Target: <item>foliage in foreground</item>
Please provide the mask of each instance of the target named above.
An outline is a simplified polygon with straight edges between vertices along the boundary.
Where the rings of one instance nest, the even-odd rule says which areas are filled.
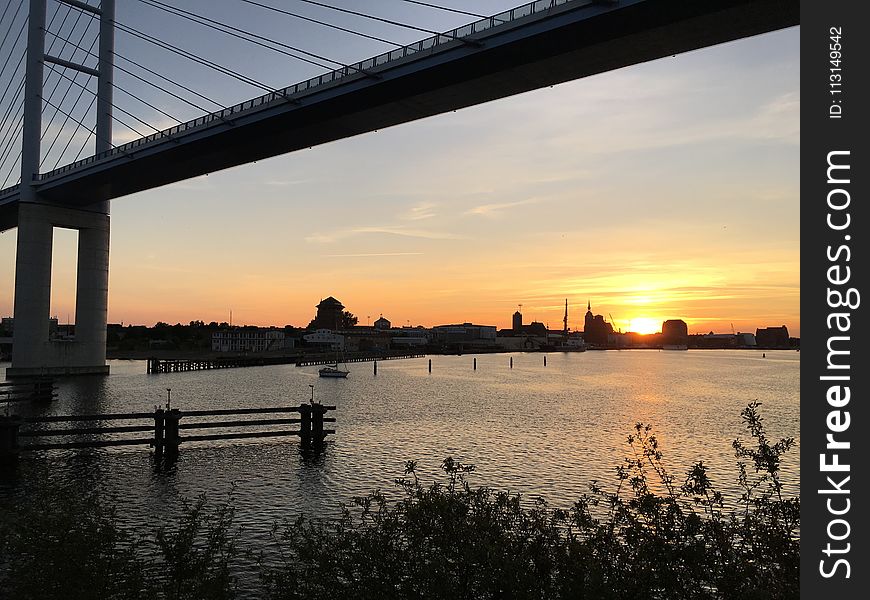
[[[473,468],[448,458],[443,463],[445,482],[423,487],[416,475],[416,462],[407,462],[405,477],[397,481],[401,496],[394,502],[378,491],[358,499],[336,520],[299,519],[274,528],[278,556],[261,550],[261,575],[265,590],[254,594],[275,599],[380,598],[699,598],[798,598],[799,500],[783,498],[779,472],[780,457],[792,447],[793,440],[768,441],[755,402],[741,412],[753,443],[734,441],[742,496],[738,510],[726,510],[701,461],[680,482],[665,469],[657,440],[650,427],[638,424],[628,440],[633,455],[617,468],[616,487],[608,490],[596,484],[568,510],[551,509],[542,499],[529,506],[519,495],[472,487],[466,479]],[[125,534],[113,513],[91,491],[53,489],[13,513],[0,514],[0,595],[12,598],[232,598],[238,595],[232,567],[247,552],[238,546],[231,501],[209,508],[203,498],[186,507],[174,525],[148,534]]]
[[[406,477],[397,481],[403,497],[392,503],[379,491],[357,499],[339,521],[309,521],[302,517],[277,533],[284,559],[280,568],[266,570],[264,576],[273,598],[562,598],[797,598],[799,545],[796,533],[799,522],[799,500],[782,498],[779,474],[780,457],[794,444],[791,438],[769,443],[755,402],[741,412],[755,445],[734,441],[743,492],[740,511],[725,513],[721,493],[714,489],[703,462],[695,464],[681,483],[665,469],[657,440],[649,426],[638,424],[628,441],[633,453],[617,470],[617,488],[609,491],[593,483],[590,494],[584,496],[569,510],[553,510],[541,499],[528,508],[519,496],[470,486],[465,476],[473,467],[445,459],[446,484],[420,485],[413,460],[406,465]]]
[[[142,600],[158,598],[170,600],[192,599],[227,600],[236,597],[235,581],[231,574],[231,563],[239,554],[232,525],[233,511],[230,502],[209,508],[203,495],[193,503],[186,503],[171,524],[147,532],[130,532],[120,526],[114,510],[103,502],[93,490],[77,484],[53,485],[42,474],[38,493],[17,508],[0,513],[0,599],[32,600]]]

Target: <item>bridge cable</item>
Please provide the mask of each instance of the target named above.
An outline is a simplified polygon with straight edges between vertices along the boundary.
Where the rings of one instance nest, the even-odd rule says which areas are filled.
[[[90,23],[86,24],[82,32],[78,44],[48,30],[53,22],[54,16],[45,31],[54,37],[48,49],[49,54],[57,42],[61,40],[62,44],[57,56],[61,56],[67,45],[71,45],[83,52],[81,44],[88,32]],[[48,149],[42,153],[39,165],[41,167],[47,159],[50,152],[69,120],[65,118]],[[42,127],[40,140],[43,140],[60,114],[56,109],[49,122]],[[61,83],[61,78],[59,76],[48,96],[48,101],[52,100]],[[76,19],[69,31],[69,36],[74,33],[84,12],[79,10]],[[71,83],[62,94],[59,104],[64,104],[72,88]],[[70,6],[68,11],[60,25],[58,31],[63,31],[65,23],[72,10]],[[51,71],[60,76],[67,77],[49,64]],[[81,93],[71,109],[73,113],[81,97]],[[90,49],[94,47],[99,37],[99,33],[91,44]],[[75,59],[76,53],[74,49],[69,59]],[[42,113],[45,114],[46,105],[42,105]],[[76,71],[73,80],[81,73]],[[43,99],[46,96],[43,91]]]
[[[68,76],[56,70],[53,65],[48,65],[48,68],[63,77],[71,81],[80,87],[84,91],[86,91],[95,96],[99,94],[87,88],[87,86],[75,81]],[[159,133],[161,131],[146,122],[113,103],[110,103],[112,107],[135,119],[144,125]],[[132,131],[141,137],[145,137],[146,136],[119,118],[112,114],[111,118]],[[85,127],[80,121],[79,124]],[[68,117],[72,118],[69,114]]]
[[[98,92],[93,91],[83,84],[74,80],[64,73],[57,71],[53,65],[47,65],[49,69],[50,69],[62,77],[70,81],[71,85],[75,84],[84,91],[86,91],[93,95],[98,96]],[[112,102],[110,104],[114,109],[118,110],[134,119],[144,126],[148,127],[158,134],[161,131],[140,118],[117,105]],[[134,128],[133,132],[139,133]],[[143,134],[142,137],[146,137]]]
[[[441,35],[455,39],[459,39],[456,36],[428,29],[405,23],[371,15],[349,9],[334,6],[314,0],[298,0],[298,1],[353,15],[408,29],[414,30],[435,35]]]
[[[50,102],[46,99],[45,101],[54,108],[64,114],[68,115],[71,119],[77,123],[83,128],[88,131],[100,140],[105,141],[111,145],[113,149],[119,148],[110,140],[101,137],[96,134],[95,128],[90,128],[86,125],[80,120],[67,113],[57,106]],[[126,126],[121,120],[115,119],[122,124]]]
[[[58,129],[57,133],[45,153],[45,154],[40,163],[40,169],[46,161],[64,129],[69,121],[69,117],[65,117],[63,122]],[[84,92],[80,91],[73,104],[70,112],[74,112],[79,103],[80,102]],[[75,81],[75,80],[79,73],[77,71],[73,77],[72,82],[68,87],[64,99],[68,95],[74,82],[75,84],[82,85]],[[93,41],[88,51],[92,50],[94,46],[99,38],[99,33]],[[49,65],[50,69],[54,70],[54,65]],[[63,151],[58,158],[59,161],[62,157]],[[59,73],[64,77],[68,78],[65,74]],[[86,28],[84,35],[86,34],[87,30]],[[70,140],[73,136],[69,136]]]
[[[166,112],[158,107],[119,86],[113,82],[112,86],[116,89],[126,94],[132,98],[147,106],[174,121],[178,125],[182,124],[183,121]]]
[[[25,19],[7,55],[2,67],[0,70],[0,80],[2,80],[3,75],[5,72],[14,50],[17,46],[23,32],[27,25],[27,20]],[[26,47],[25,52],[22,56],[22,60],[26,53]],[[21,59],[19,62],[19,68],[21,64]],[[14,78],[14,71],[11,77]],[[0,44],[0,49],[2,49],[2,44]],[[5,45],[5,38],[3,43]]]
[[[403,47],[403,45],[384,38],[368,34],[320,20],[258,2],[254,0],[238,0],[238,1],[263,8],[275,12],[318,24],[341,31],[362,37],[394,46],[398,48]]]
[[[4,63],[3,67],[0,70],[0,79],[5,71],[14,50],[28,22],[28,18],[26,15],[24,21]],[[10,78],[10,84],[13,79],[14,81],[15,74],[19,72],[22,66],[26,53],[26,45],[16,68],[13,72]],[[11,22],[9,28],[4,36],[3,44],[0,44],[0,49],[4,45],[18,12],[23,5],[23,0],[19,4],[18,9],[13,17],[13,22]],[[55,8],[55,9],[49,22],[48,27],[52,25],[56,17],[60,7],[59,3]],[[1,99],[0,97],[0,103],[5,99],[6,93],[11,89],[8,85]],[[71,7],[70,7],[67,12],[67,16],[72,9]],[[66,22],[66,16],[63,21]]]
[[[24,4],[24,0],[20,0],[17,8],[15,13],[10,21],[9,26],[4,34],[3,39],[1,44],[0,42],[0,49],[5,46],[8,36],[12,29],[20,11]],[[6,13],[11,5],[11,3],[6,6],[6,8],[4,11],[4,18]],[[25,25],[27,22],[27,18],[25,18]],[[2,19],[0,19],[0,23],[2,23]],[[14,49],[14,43],[13,46]]]
[[[226,109],[226,106],[207,97],[194,90],[172,80],[166,76],[120,54],[115,51],[114,56],[123,60],[163,80],[195,95],[200,98],[217,106],[222,110]],[[210,113],[211,111],[180,96],[116,64],[112,67],[122,72],[183,102],[205,113]],[[98,58],[98,55],[88,52],[92,56]]]
[[[120,22],[114,21],[115,25],[119,30],[144,40],[156,46],[203,65],[223,74],[227,75],[247,84],[264,90],[270,92],[274,91],[274,88],[211,61],[199,57],[191,53],[169,43],[144,33],[134,28],[124,25]]]
[[[23,118],[23,109],[22,113],[18,120],[16,134],[7,146],[3,154],[6,156],[1,160],[5,164],[6,160],[11,154],[11,150],[14,146],[22,132]],[[19,150],[18,154],[1,186],[5,188],[7,180],[15,171],[16,165],[22,154],[22,150]],[[22,103],[22,110],[23,108],[23,101]]]
[[[124,24],[116,20],[111,20],[116,29],[143,40],[188,59],[213,69],[223,74],[228,75],[254,87],[258,87],[268,92],[272,92],[276,90],[262,83],[212,61],[199,57],[191,52],[185,50],[149,34],[147,34],[133,27]],[[95,19],[98,15],[88,15]]]
[[[7,122],[14,109],[16,115],[23,105],[23,99],[18,103],[19,98],[23,92],[25,85],[25,76],[22,75],[16,92],[4,114],[0,122],[0,130],[4,129],[7,125]],[[12,135],[11,123],[10,126],[3,138],[5,140],[8,135]],[[4,142],[0,142],[1,145]]]
[[[62,58],[62,54],[66,44],[73,45],[73,43],[58,34],[49,32],[46,27],[46,32],[53,36],[51,43],[47,51],[50,54],[56,42],[60,40],[62,45],[58,52],[58,56]],[[60,77],[55,83],[52,89],[49,93],[49,99],[53,98],[61,82]],[[40,139],[44,139],[45,133],[54,121],[55,113],[45,127]],[[82,15],[82,11],[80,11],[71,29],[70,34],[72,34],[79,22]],[[67,18],[72,11],[72,7],[70,7],[60,26],[59,31],[63,31],[62,30]],[[80,38],[79,44],[74,44],[77,48],[81,49],[79,45],[86,35],[88,30],[87,24]],[[69,86],[61,99],[61,103],[64,101],[69,93],[70,88]],[[71,59],[75,59],[75,50],[73,52]],[[42,108],[43,115],[45,112],[45,105]],[[41,96],[45,96],[44,88]],[[55,73],[59,73],[56,70],[52,69]],[[77,70],[76,75],[79,74]]]
[[[140,2],[181,17],[199,24],[268,49],[328,70],[334,70],[330,66],[272,47],[256,40],[264,40],[272,44],[279,46],[325,61],[348,68],[347,64],[295,47],[282,43],[278,41],[243,30],[197,14],[174,7],[170,7],[157,0],[137,0]]]
[[[57,169],[60,164],[61,160],[72,141],[74,136],[69,136],[66,144],[51,170]],[[84,141],[79,151],[70,164],[75,163],[90,141],[90,135]],[[95,95],[86,109],[85,113],[89,113],[97,99]]]
[[[9,118],[13,113],[17,116],[23,108],[24,101],[22,97],[20,101],[18,101],[24,89],[24,85],[25,77],[22,75],[17,91],[0,121],[0,130],[7,129],[3,136],[3,140],[0,144],[5,146],[8,142],[8,138],[16,133]]]
[[[14,80],[16,75],[21,72],[25,56],[26,56],[26,48],[20,58],[18,64],[16,68],[10,75],[9,82],[6,86],[2,96],[0,96],[0,106],[2,106],[6,98],[6,96],[13,87],[11,84]]]
[[[420,1],[418,0],[399,0],[403,2],[424,6],[444,11],[475,17],[481,19],[488,19],[489,15],[482,15],[450,7],[443,6]]]
[[[0,24],[2,24],[3,20],[4,20],[7,13],[12,4],[10,1],[9,3],[7,3],[3,11],[3,15],[0,15]],[[23,4],[23,0],[21,0],[21,2],[19,5],[19,11],[22,4]],[[14,22],[15,18],[14,16],[12,20]],[[0,44],[0,48],[2,48],[2,44]]]

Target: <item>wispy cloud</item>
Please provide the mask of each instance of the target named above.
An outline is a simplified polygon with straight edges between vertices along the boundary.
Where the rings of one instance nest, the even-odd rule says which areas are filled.
[[[324,257],[336,258],[355,257],[380,257],[403,256],[413,256],[422,255],[425,253],[419,252],[386,252],[384,253],[361,253],[339,254],[325,254]]]
[[[488,217],[495,216],[499,213],[513,207],[541,203],[541,198],[528,198],[528,199],[511,202],[497,203],[492,203],[480,205],[467,210],[464,214],[469,215],[474,215]]]
[[[357,235],[364,234],[384,234],[405,237],[437,240],[458,239],[462,237],[453,233],[418,229],[411,229],[400,226],[367,226],[344,229],[331,232],[317,232],[305,237],[305,241],[319,243],[331,243]]]
[[[411,208],[403,215],[400,218],[404,220],[413,221],[428,219],[437,216],[433,209],[437,206],[435,203],[429,202],[423,202]]]

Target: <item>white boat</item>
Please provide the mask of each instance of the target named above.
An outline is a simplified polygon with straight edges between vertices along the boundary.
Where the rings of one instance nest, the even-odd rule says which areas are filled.
[[[338,364],[336,363],[322,368],[319,371],[319,376],[321,377],[342,378],[346,378],[350,371],[343,370],[338,368]]]

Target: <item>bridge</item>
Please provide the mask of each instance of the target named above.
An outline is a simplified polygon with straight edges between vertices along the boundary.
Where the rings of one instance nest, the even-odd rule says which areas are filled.
[[[111,85],[114,0],[103,0],[99,10],[78,0],[57,0],[100,16],[99,68],[87,72],[99,78],[95,155],[46,172],[39,172],[39,152],[42,68],[45,61],[76,69],[44,54],[45,0],[30,0],[21,184],[0,190],[0,231],[18,226],[13,363],[6,376],[105,372],[105,332],[108,291],[109,200],[227,168],[619,68],[799,24],[798,0],[706,0],[698,3],[669,0],[539,0],[421,40],[200,117],[118,146],[111,144]],[[51,342],[47,332],[51,278],[51,230],[54,225],[79,229],[75,341]]]

